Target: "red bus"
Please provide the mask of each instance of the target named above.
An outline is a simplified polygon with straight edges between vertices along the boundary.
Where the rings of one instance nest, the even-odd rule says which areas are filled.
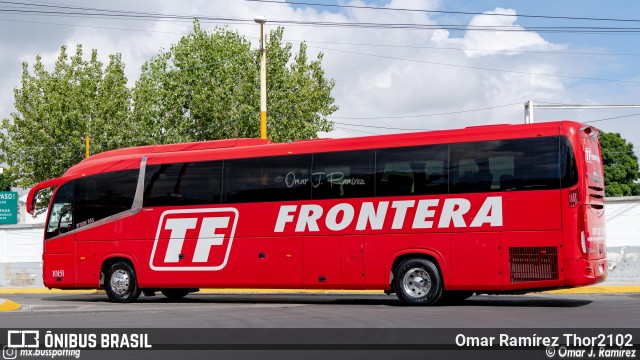
[[[324,139],[279,143],[256,139],[237,139],[119,149],[94,155],[70,168],[63,176],[36,185],[29,193],[29,211],[33,210],[36,191],[55,186],[44,234],[43,277],[46,287],[64,289],[104,289],[113,302],[133,302],[141,295],[158,291],[177,299],[201,288],[376,289],[396,294],[404,303],[429,305],[439,301],[464,299],[475,293],[517,293],[592,284],[605,280],[607,274],[604,221],[604,182],[597,128],[574,122],[565,121],[534,124],[481,126],[462,129],[339,139]]]

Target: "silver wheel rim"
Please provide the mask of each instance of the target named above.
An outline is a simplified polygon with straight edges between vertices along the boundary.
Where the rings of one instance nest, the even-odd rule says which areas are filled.
[[[429,292],[432,286],[431,279],[430,275],[424,269],[420,268],[413,268],[406,273],[403,278],[403,282],[402,282],[405,293],[411,297],[418,298],[426,296]]]
[[[129,273],[123,270],[117,270],[112,273],[110,284],[111,288],[115,294],[119,295],[123,295],[129,290],[130,284],[130,277]]]

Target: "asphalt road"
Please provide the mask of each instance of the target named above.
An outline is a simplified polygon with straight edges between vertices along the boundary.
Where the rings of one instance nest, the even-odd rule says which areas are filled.
[[[458,305],[425,307],[410,307],[401,305],[395,296],[362,294],[353,295],[335,294],[192,294],[181,301],[171,301],[161,295],[140,298],[135,304],[116,304],[108,302],[105,294],[9,294],[1,296],[23,305],[20,310],[0,313],[0,328],[52,327],[59,328],[432,328],[636,328],[640,326],[640,293],[575,295],[559,294],[532,294],[516,296],[474,296]]]

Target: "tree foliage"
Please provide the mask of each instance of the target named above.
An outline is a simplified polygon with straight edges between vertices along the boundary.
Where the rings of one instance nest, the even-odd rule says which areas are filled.
[[[144,64],[140,78],[133,92],[134,107],[133,120],[142,131],[136,133],[142,137],[140,143],[168,143],[242,137],[259,137],[259,50],[252,50],[248,41],[237,33],[224,28],[217,28],[211,32],[204,31],[196,20],[193,30],[167,51],[162,52]],[[321,65],[322,55],[310,62],[303,43],[293,56],[291,44],[282,42],[283,29],[279,28],[271,32],[266,44],[267,58],[267,85],[268,135],[271,140],[280,141],[315,138],[318,131],[330,131],[333,125],[325,117],[337,110],[330,95],[335,81],[326,79]]]
[[[119,55],[112,55],[106,68],[103,72],[103,64],[97,60],[97,51],[93,50],[88,61],[83,59],[82,45],[78,45],[74,55],[68,56],[66,47],[62,47],[52,72],[46,71],[39,55],[31,72],[27,63],[23,63],[22,83],[20,88],[15,89],[15,112],[11,113],[11,119],[3,119],[0,137],[0,148],[4,154],[2,160],[10,166],[17,179],[17,186],[28,187],[41,181],[60,176],[64,171],[84,158],[84,148],[85,134],[91,134],[92,141],[101,145],[102,151],[116,147],[119,139],[126,138],[127,116],[130,105],[130,92],[126,85],[124,74],[124,67]]]
[[[9,119],[3,119],[0,140],[1,159],[11,168],[19,186],[28,187],[47,179],[58,177],[67,169],[84,158],[84,138],[87,133],[91,139],[91,153],[132,146],[259,136],[259,49],[251,49],[251,44],[236,32],[220,27],[208,33],[195,20],[193,30],[166,51],[161,51],[143,65],[141,74],[133,89],[128,88],[120,54],[111,55],[106,68],[97,58],[97,51],[93,50],[89,60],[84,60],[81,44],[77,46],[75,54],[68,56],[66,47],[62,47],[52,73],[46,70],[39,55],[30,70],[28,63],[23,63],[22,84],[15,91],[15,109]],[[282,42],[283,28],[271,32],[267,43],[268,123],[269,139],[276,141],[316,138],[318,131],[330,131],[333,125],[326,117],[337,110],[331,92],[335,82],[326,78],[322,66],[322,53],[314,60],[308,59],[306,46],[302,44],[294,56],[291,44]]]
[[[10,191],[14,184],[14,177],[10,168],[8,169],[3,169],[3,170],[0,174],[0,191]]]
[[[640,177],[638,159],[633,150],[633,145],[622,138],[620,134],[616,133],[605,133],[600,134],[600,142],[602,150],[602,157],[604,169],[606,196],[636,196],[640,195],[640,183],[637,182]]]

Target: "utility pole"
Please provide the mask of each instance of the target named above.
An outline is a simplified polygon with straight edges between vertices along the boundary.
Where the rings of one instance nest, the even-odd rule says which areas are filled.
[[[529,100],[530,101],[525,102],[525,124],[529,124],[533,123],[533,101]]]
[[[263,16],[257,16],[253,19],[256,23],[260,24],[260,139],[267,139],[267,117],[266,94],[266,59],[265,42],[264,25],[266,22],[266,18]]]

